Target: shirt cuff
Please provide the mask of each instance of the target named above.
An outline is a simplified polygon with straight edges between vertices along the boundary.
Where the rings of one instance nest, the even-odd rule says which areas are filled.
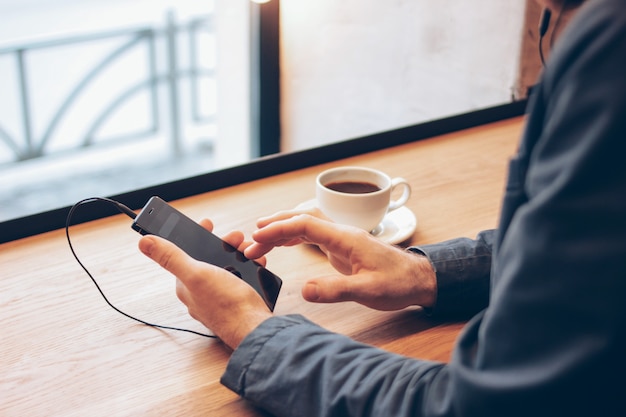
[[[459,238],[440,243],[408,248],[410,251],[427,257],[436,273],[437,283],[437,292],[435,305],[431,308],[425,310],[429,315],[450,317],[467,318],[477,313],[488,305],[490,288],[491,253],[491,245],[484,242],[482,238],[475,240],[464,238]]]
[[[255,360],[257,356],[269,341],[279,333],[294,326],[305,324],[313,324],[302,316],[298,315],[289,315],[285,316],[275,316],[268,319],[263,322],[241,342],[237,349],[232,354],[224,374],[222,376],[220,382],[225,386],[245,398],[246,377],[248,373],[258,371],[255,367]],[[263,366],[268,366],[265,362]]]

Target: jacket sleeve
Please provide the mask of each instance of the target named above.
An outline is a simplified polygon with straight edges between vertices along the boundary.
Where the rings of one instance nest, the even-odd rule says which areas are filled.
[[[492,256],[492,249],[495,230],[488,230],[479,233],[476,239],[458,238],[439,243],[408,248],[408,250],[426,256],[430,261],[435,271],[437,279],[437,294],[435,306],[429,309],[430,314],[440,317],[470,317],[485,308],[488,304],[490,287],[490,275]]]
[[[330,332],[297,315],[269,318],[246,338],[232,356],[220,382],[252,403],[277,416],[363,416],[407,416],[416,415],[415,410],[422,409],[425,415],[433,414],[427,408],[436,403],[424,401],[428,397],[439,397],[444,394],[448,379],[446,367],[441,363],[413,360],[360,343],[341,335]]]

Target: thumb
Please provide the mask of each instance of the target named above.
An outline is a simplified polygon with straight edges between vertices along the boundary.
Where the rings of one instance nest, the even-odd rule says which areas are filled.
[[[173,243],[165,239],[152,235],[146,235],[140,239],[138,245],[141,252],[151,259],[159,264],[163,268],[179,278],[189,272],[195,261],[181,249]]]
[[[345,301],[351,301],[353,296],[350,283],[350,277],[341,275],[332,275],[330,276],[319,277],[308,281],[302,288],[302,295],[304,299],[311,302],[326,303],[331,303]]]

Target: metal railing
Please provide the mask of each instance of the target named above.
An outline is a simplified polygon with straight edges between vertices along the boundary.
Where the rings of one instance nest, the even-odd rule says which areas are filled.
[[[9,55],[14,59],[16,66],[17,103],[10,104],[19,108],[21,135],[12,134],[0,124],[0,141],[4,143],[13,155],[12,160],[16,162],[42,157],[49,154],[49,143],[63,120],[70,114],[72,107],[80,97],[86,94],[87,87],[110,68],[120,58],[140,48],[145,48],[147,59],[146,78],[130,86],[108,103],[91,123],[84,136],[77,141],[77,148],[95,146],[94,138],[97,132],[115,111],[139,93],[147,91],[150,97],[148,111],[150,115],[149,126],[143,130],[120,135],[114,138],[107,138],[106,142],[119,141],[125,142],[153,135],[160,131],[164,125],[170,127],[167,133],[174,156],[181,153],[180,83],[186,78],[190,84],[188,99],[191,112],[191,121],[195,123],[212,123],[215,119],[215,114],[201,114],[198,83],[201,77],[215,77],[215,68],[200,67],[198,56],[198,38],[203,33],[212,34],[212,15],[202,16],[179,25],[175,21],[173,13],[168,13],[164,28],[144,27],[36,42],[0,48],[0,57]],[[33,126],[32,103],[37,100],[37,96],[47,92],[34,90],[30,84],[27,56],[37,51],[54,49],[85,43],[122,39],[123,43],[102,56],[74,85],[62,100],[45,126],[41,134],[35,135]],[[181,34],[186,35],[189,49],[189,63],[187,68],[180,68],[178,41]],[[166,85],[167,120],[160,120],[159,114],[159,85]],[[157,52],[156,43],[161,37],[165,45],[166,67],[162,72],[157,67]],[[7,96],[0,92],[0,100]]]

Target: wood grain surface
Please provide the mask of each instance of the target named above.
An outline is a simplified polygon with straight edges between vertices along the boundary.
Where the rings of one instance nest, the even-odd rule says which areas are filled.
[[[231,353],[218,341],[190,334],[159,330],[133,322],[108,307],[89,278],[72,257],[63,229],[0,245],[0,308],[1,336],[0,416],[67,416],[264,416],[218,382]],[[215,223],[218,236],[234,228],[249,235],[255,228],[256,218],[289,208],[314,197],[314,178],[322,169],[342,165],[361,165],[383,170],[393,177],[401,176],[410,181],[414,192],[407,205],[418,217],[417,231],[402,246],[435,242],[459,236],[474,237],[478,231],[496,226],[507,162],[514,153],[524,119],[516,118],[251,182],[173,202],[176,207],[197,221],[207,216]],[[397,312],[377,312],[353,303],[320,305],[304,302],[299,290],[306,279],[331,270],[324,256],[314,247],[278,248],[268,255],[268,268],[283,278],[284,285],[276,307],[275,314],[302,314],[330,330],[411,357],[447,361],[463,323],[441,323],[424,316],[418,307]],[[71,227],[72,242],[81,260],[93,274],[112,303],[123,310],[150,322],[207,331],[187,315],[185,307],[175,298],[174,279],[137,251],[138,234],[130,229],[130,219],[121,215]]]

